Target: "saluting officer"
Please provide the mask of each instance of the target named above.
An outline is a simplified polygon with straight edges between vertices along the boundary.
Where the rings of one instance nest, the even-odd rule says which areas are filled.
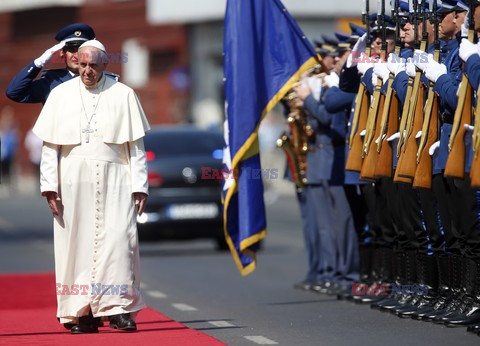
[[[12,80],[9,85],[6,92],[6,96],[15,102],[26,103],[45,103],[48,96],[53,89],[60,84],[78,76],[79,61],[78,58],[78,49],[80,45],[87,41],[95,38],[94,30],[88,25],[81,23],[77,23],[66,26],[55,35],[55,39],[59,42],[47,50],[39,57],[20,71]],[[36,78],[42,69],[57,51],[60,51],[60,57],[65,61],[66,67],[62,69],[47,70],[43,71],[41,77],[37,79]]]

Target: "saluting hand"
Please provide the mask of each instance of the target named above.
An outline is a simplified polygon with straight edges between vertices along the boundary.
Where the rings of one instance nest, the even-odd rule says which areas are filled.
[[[45,51],[41,56],[34,60],[34,64],[39,68],[43,68],[48,61],[52,58],[53,54],[60,50],[65,46],[65,42],[61,40],[61,42],[53,46]]]
[[[140,215],[144,212],[146,206],[147,200],[147,195],[144,193],[138,192],[134,192],[133,195],[135,205],[137,208],[137,214]]]

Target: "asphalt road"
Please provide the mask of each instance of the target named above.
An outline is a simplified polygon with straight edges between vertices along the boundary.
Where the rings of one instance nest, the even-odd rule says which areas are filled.
[[[467,332],[465,328],[453,329],[420,321],[402,320],[391,315],[371,310],[368,306],[361,306],[314,293],[294,290],[291,285],[303,278],[306,262],[298,208],[293,194],[277,194],[267,195],[268,233],[264,248],[258,255],[258,266],[254,273],[246,277],[240,276],[229,253],[216,251],[214,242],[206,240],[183,242],[141,243],[142,291],[148,304],[162,313],[191,327],[204,332],[231,345],[279,344],[284,345],[374,345],[382,344],[395,345],[415,344],[434,345],[472,345],[480,342],[480,338]],[[25,272],[51,272],[54,268],[52,236],[52,221],[47,205],[40,197],[25,193],[18,195],[0,196],[0,273]]]

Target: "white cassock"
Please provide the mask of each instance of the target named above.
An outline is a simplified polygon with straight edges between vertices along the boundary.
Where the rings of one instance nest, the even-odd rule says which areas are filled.
[[[55,191],[61,196],[63,207],[59,217],[54,218],[55,267],[58,305],[57,314],[61,323],[77,323],[77,317],[87,315],[90,306],[94,317],[131,313],[134,319],[138,311],[145,307],[139,291],[140,280],[139,253],[136,223],[136,212],[132,192],[148,193],[147,171],[143,137],[150,127],[140,104],[133,90],[125,85],[110,78],[102,77],[96,89],[86,89],[80,78],[75,78],[58,86],[52,91],[32,131],[44,141],[41,166],[41,191]]]

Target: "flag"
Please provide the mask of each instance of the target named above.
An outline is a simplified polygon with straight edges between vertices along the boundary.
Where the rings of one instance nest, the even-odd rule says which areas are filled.
[[[266,237],[266,218],[263,197],[263,186],[261,178],[258,133],[259,125],[262,119],[300,78],[301,74],[319,62],[316,52],[294,20],[279,0],[227,0],[224,37],[224,76],[226,104],[224,163],[224,169],[234,173],[223,180],[223,209],[225,238],[241,275],[247,275],[255,269],[256,263],[255,253],[260,240]]]

